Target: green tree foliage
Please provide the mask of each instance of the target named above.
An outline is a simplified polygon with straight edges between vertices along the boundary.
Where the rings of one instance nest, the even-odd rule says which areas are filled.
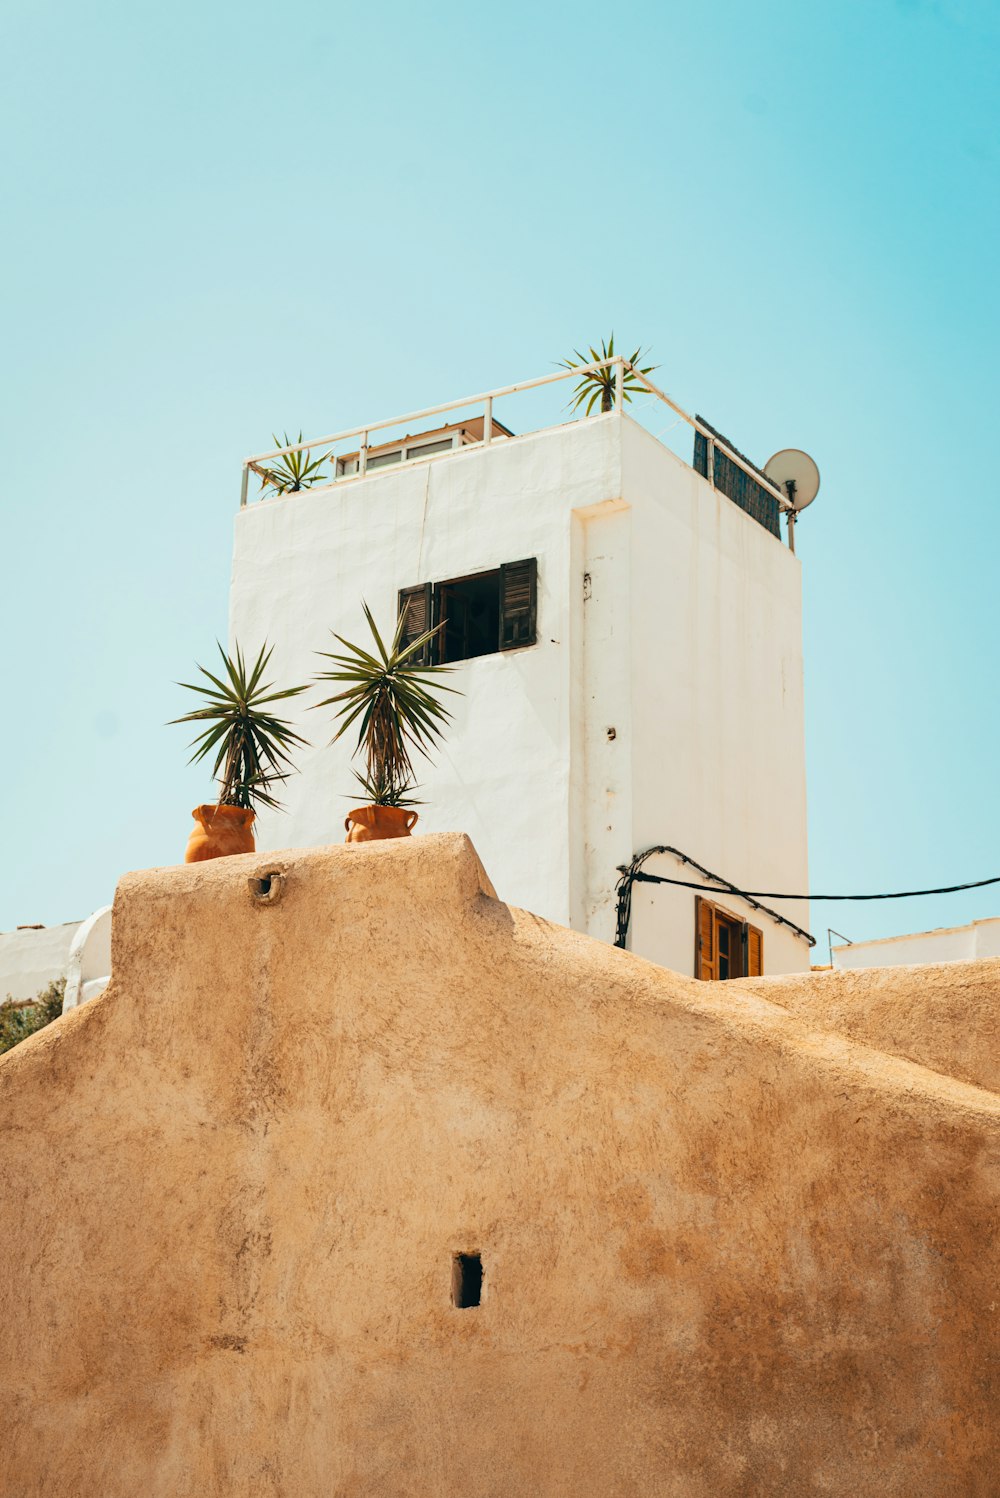
[[[21,1004],[9,1001],[0,1007],[0,1054],[8,1051],[19,1042],[43,1028],[61,1015],[66,983],[64,977],[52,982],[28,1004]]]

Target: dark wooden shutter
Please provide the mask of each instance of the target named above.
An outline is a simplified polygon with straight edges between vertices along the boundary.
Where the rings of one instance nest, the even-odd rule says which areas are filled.
[[[532,558],[504,564],[500,568],[500,597],[499,648],[503,651],[536,644],[537,584],[537,559]]]
[[[404,644],[410,643],[432,627],[432,585],[427,583],[406,588],[400,589],[398,595],[398,616],[406,615],[403,638]],[[434,641],[428,641],[414,659],[415,663],[426,665],[431,664]]]
[[[763,936],[760,930],[747,924],[744,928],[745,934],[746,976],[763,976]]]
[[[717,959],[715,909],[712,903],[701,897],[695,897],[695,978],[713,981],[717,976]]]

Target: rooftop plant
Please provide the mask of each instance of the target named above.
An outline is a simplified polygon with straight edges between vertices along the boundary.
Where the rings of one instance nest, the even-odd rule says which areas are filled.
[[[339,724],[333,743],[358,723],[358,737],[354,755],[364,754],[364,773],[353,772],[372,806],[407,807],[416,804],[408,794],[416,785],[412,755],[415,750],[426,757],[441,738],[452,713],[438,699],[441,692],[457,692],[439,679],[451,670],[449,666],[419,664],[421,652],[442,626],[438,626],[407,642],[405,638],[406,610],[402,612],[390,644],[387,648],[366,603],[364,609],[374,645],[369,651],[334,634],[344,653],[317,652],[334,667],[317,673],[316,681],[337,683],[341,689],[315,706],[334,706]]]
[[[198,667],[207,683],[177,683],[203,697],[204,705],[171,722],[205,723],[203,731],[191,742],[195,752],[188,763],[196,763],[215,751],[213,774],[219,781],[218,804],[256,809],[256,805],[278,807],[272,789],[286,779],[291,770],[290,750],[308,743],[286,720],[275,715],[273,705],[306,691],[305,685],[275,690],[262,680],[273,650],[265,643],[249,672],[239,644],[231,656],[219,645],[225,673],[218,677],[202,666]]]
[[[330,457],[328,452],[314,458],[307,449],[282,454],[273,460],[273,465],[253,462],[250,466],[261,479],[261,492],[270,489],[277,495],[299,491],[313,486],[328,479],[329,475],[323,472],[323,466]],[[276,448],[293,446],[303,441],[301,428],[298,437],[294,439],[283,433],[283,441],[279,442],[276,434],[271,434]]]
[[[574,387],[574,395],[569,407],[574,411],[583,407],[583,414],[589,416],[599,401],[601,412],[609,412],[614,408],[616,366],[607,366],[583,375]],[[600,351],[592,346],[587,356],[574,349],[575,359],[560,361],[562,367],[571,370],[590,364],[595,364],[614,357],[614,333],[606,343],[602,340]],[[623,397],[625,401],[631,401],[631,392],[644,389],[631,370],[626,368],[623,372]],[[645,376],[657,369],[655,365],[640,367],[639,362],[645,352],[638,348],[626,359]]]

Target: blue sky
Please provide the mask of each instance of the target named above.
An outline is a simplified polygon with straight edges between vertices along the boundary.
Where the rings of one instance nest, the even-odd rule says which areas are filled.
[[[544,372],[573,347],[615,329],[624,342],[650,344],[663,385],[760,461],[786,444],[809,448],[822,467],[823,494],[798,528],[804,578],[811,880],[817,891],[917,887],[1000,874],[995,761],[1000,722],[995,666],[998,467],[990,448],[997,398],[998,8],[985,0],[682,3],[457,5],[173,4],[161,7],[4,0],[1,41],[5,63],[2,643],[7,724],[0,925],[79,918],[109,898],[121,871],[179,859],[192,807],[210,792],[202,770],[187,768],[184,731],[162,725],[187,706],[175,686],[224,634],[239,459],[285,427],[314,435]],[[1000,914],[999,890],[888,906],[814,907],[813,930],[824,939],[828,921],[855,939]]]

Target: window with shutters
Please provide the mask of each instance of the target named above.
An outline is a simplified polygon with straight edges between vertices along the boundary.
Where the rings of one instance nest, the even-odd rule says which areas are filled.
[[[701,896],[695,899],[695,977],[703,980],[718,981],[742,977],[763,975],[763,936],[760,930]]]
[[[404,637],[408,642],[416,639],[428,629],[440,626],[439,634],[420,651],[421,664],[444,664],[535,645],[537,636],[537,560],[533,558],[505,564],[496,569],[433,584],[424,583],[399,590],[398,612],[405,615]]]
[[[417,639],[431,627],[432,609],[432,586],[428,583],[412,587],[401,589],[398,596],[398,615],[404,618],[403,640],[407,645]],[[431,664],[431,642],[426,642],[415,659],[418,664]]]

